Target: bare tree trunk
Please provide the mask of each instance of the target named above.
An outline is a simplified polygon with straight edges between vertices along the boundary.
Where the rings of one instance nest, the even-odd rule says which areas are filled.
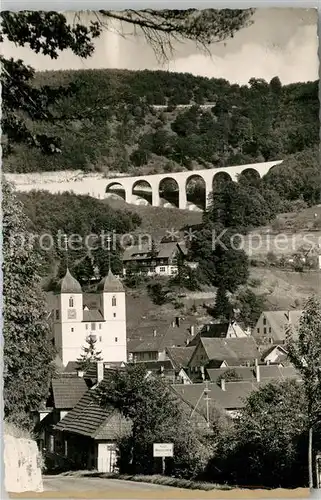
[[[312,489],[313,489],[313,475],[312,456],[312,440],[313,434],[312,425],[309,430],[309,434],[308,451],[308,459],[309,479],[309,488]]]

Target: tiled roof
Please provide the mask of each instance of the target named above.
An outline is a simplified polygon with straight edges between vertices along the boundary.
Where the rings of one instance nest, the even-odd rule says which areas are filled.
[[[156,351],[160,352],[170,347],[185,347],[187,341],[190,337],[190,333],[191,321],[180,320],[180,326],[173,326],[166,321],[158,322],[156,328],[153,324],[141,327],[135,334],[135,338],[132,337],[128,344],[128,352],[141,352]],[[156,335],[154,335],[154,330],[156,330]],[[140,342],[136,341],[139,337]]]
[[[88,322],[103,322],[104,320],[104,318],[100,310],[96,309],[89,309],[83,311],[83,321]]]
[[[100,440],[114,440],[118,438],[120,434],[127,432],[131,429],[131,425],[129,421],[119,415],[118,411],[111,407],[107,408],[101,407],[95,397],[95,389],[89,389],[83,396],[75,406],[55,427],[58,430],[77,434]]]
[[[202,337],[211,338],[225,338],[227,334],[229,327],[230,323],[228,322],[224,322],[226,323],[216,323],[204,325],[200,333],[201,338]]]
[[[200,338],[227,338],[227,334],[231,331],[234,332],[235,337],[240,337],[244,338],[245,332],[241,328],[236,322],[225,322],[223,323],[211,323],[204,325],[197,335],[189,342],[189,345],[194,346],[198,344]]]
[[[240,380],[249,381],[255,380],[255,377],[253,369],[249,367],[229,367],[225,368],[211,369],[206,369],[206,371],[210,380],[210,381],[215,382],[217,381],[219,377],[223,376],[226,371],[228,371],[232,370],[236,373],[239,378],[240,376]]]
[[[144,367],[149,371],[157,372],[161,373],[163,367],[163,370],[175,372],[175,368],[171,360],[157,361],[159,360],[156,361],[144,361],[135,363],[135,365],[139,365]]]
[[[276,348],[277,350],[277,357],[275,361],[275,363],[279,363],[287,359],[288,354],[287,353],[286,349],[280,345],[273,345],[262,353],[261,359],[264,361],[270,353],[271,354]]]
[[[277,380],[284,380],[288,378],[291,378],[299,380],[301,379],[299,372],[292,366],[282,367],[275,365],[260,365],[260,375],[262,380],[272,379]]]
[[[285,367],[276,365],[259,365],[260,375],[261,380],[271,381],[275,380],[284,380],[290,378],[299,380],[301,378],[299,373],[295,370],[296,369],[292,366]],[[235,371],[238,376],[245,381],[256,381],[256,371],[255,367],[226,367],[228,368],[212,369],[207,369],[206,371],[209,377],[212,382],[216,382],[225,372],[231,370]]]
[[[241,409],[244,405],[244,401],[250,394],[253,390],[257,390],[258,384],[255,382],[241,381],[243,382],[226,382],[225,386],[227,390],[223,391],[219,385],[215,383],[209,383],[208,386],[209,391],[208,395],[210,399],[209,404],[210,408],[216,407],[227,410]],[[194,407],[198,404],[199,411],[200,410],[206,411],[206,401],[201,397],[202,393],[207,386],[203,383],[199,383],[195,384],[176,384],[172,386],[176,393],[182,397]]]
[[[166,350],[168,356],[172,361],[177,369],[184,368],[186,368],[195,349],[195,347],[167,347]]]
[[[87,386],[85,380],[81,377],[61,377],[52,380],[52,389],[55,409],[70,409],[74,407],[78,402],[83,395],[87,390]]]
[[[201,338],[199,342],[202,344],[209,360],[217,359],[218,360],[232,359],[239,360],[250,360],[259,359],[260,357],[255,340],[252,338],[232,338],[228,339],[212,338]]]
[[[128,247],[124,250],[123,257],[122,261],[140,260],[148,258],[152,259],[152,249],[150,245],[144,244],[145,245],[140,245]],[[170,258],[177,249],[178,247],[177,242],[169,242],[165,243],[161,243],[156,246],[156,259],[163,259]]]
[[[69,361],[66,366],[64,370],[65,373],[76,373],[78,370],[78,364],[80,364],[76,361]]]

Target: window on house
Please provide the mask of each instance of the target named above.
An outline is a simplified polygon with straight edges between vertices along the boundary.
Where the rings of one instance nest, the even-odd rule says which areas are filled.
[[[266,318],[263,319],[263,324],[266,325]]]
[[[257,333],[260,333],[260,328],[257,328]]]
[[[59,310],[56,310],[56,320],[59,320]]]
[[[271,327],[269,327],[269,333],[271,333]]]
[[[99,324],[99,329],[101,329],[101,324]]]
[[[115,318],[116,317],[116,313],[113,313],[113,317]]]
[[[91,330],[96,330],[96,324],[95,323],[91,323]]]
[[[118,337],[115,337],[115,342],[118,342]]]
[[[74,306],[74,302],[73,297],[70,297],[69,300],[69,307],[73,308],[72,307]]]
[[[74,328],[72,326],[71,331],[72,332],[74,332]]]
[[[112,299],[112,306],[116,306],[117,302],[116,300],[116,296],[113,296]]]
[[[97,340],[97,336],[92,334],[91,333],[90,338],[94,341],[96,341]]]
[[[99,342],[102,342],[102,336],[99,336]]]
[[[85,324],[85,329],[88,330],[88,324]]]
[[[264,334],[268,333],[267,332],[267,328],[264,328]]]
[[[160,272],[165,272],[166,268],[163,266],[160,267]]]

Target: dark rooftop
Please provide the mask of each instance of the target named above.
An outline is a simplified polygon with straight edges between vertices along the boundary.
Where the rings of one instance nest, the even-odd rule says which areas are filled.
[[[187,367],[193,353],[195,349],[195,347],[167,347],[166,350],[168,356],[172,361],[177,369],[183,368]]]
[[[83,395],[88,389],[85,380],[81,377],[63,377],[57,378],[52,380],[52,387],[54,407],[57,409],[70,409],[74,407],[78,402]]]
[[[95,397],[95,389],[89,389],[83,396],[75,406],[55,427],[58,430],[77,434],[89,437],[98,440],[115,440],[123,433],[127,433],[131,428],[130,422],[120,415],[120,413],[112,407],[106,408],[101,407]]]

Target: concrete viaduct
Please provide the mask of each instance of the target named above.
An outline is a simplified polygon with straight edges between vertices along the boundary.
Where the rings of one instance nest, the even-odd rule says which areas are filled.
[[[80,195],[88,195],[102,200],[112,193],[117,194],[121,191],[121,195],[127,203],[136,203],[138,191],[141,196],[148,195],[151,206],[159,206],[161,202],[161,195],[166,196],[166,188],[162,189],[162,182],[170,180],[175,187],[176,206],[181,209],[187,208],[187,190],[189,182],[195,179],[201,181],[206,197],[202,206],[207,206],[209,195],[213,189],[213,182],[221,176],[236,182],[240,174],[250,171],[257,176],[262,177],[273,167],[281,163],[281,161],[276,161],[221,168],[204,169],[172,173],[128,177],[119,175],[113,178],[107,178],[100,174],[84,174],[80,172],[76,174],[71,173],[71,177],[67,178],[58,172],[53,172],[37,174],[5,174],[7,179],[15,184],[16,189],[20,191],[43,190],[53,193],[71,192]]]
[[[140,187],[143,184],[148,185],[151,192],[151,202],[152,206],[160,206],[160,200],[161,183],[166,180],[175,181],[178,192],[178,208],[182,209],[186,209],[187,205],[187,186],[190,180],[195,179],[199,179],[204,182],[206,199],[205,204],[207,205],[210,193],[213,191],[213,183],[219,174],[224,174],[224,176],[235,182],[242,173],[254,171],[259,177],[263,177],[271,168],[283,162],[283,160],[268,162],[223,168],[206,169],[165,174],[156,174],[143,176],[108,178],[105,191],[106,194],[122,190],[125,194],[124,198],[127,203],[132,203],[135,195],[134,189],[145,190]]]

